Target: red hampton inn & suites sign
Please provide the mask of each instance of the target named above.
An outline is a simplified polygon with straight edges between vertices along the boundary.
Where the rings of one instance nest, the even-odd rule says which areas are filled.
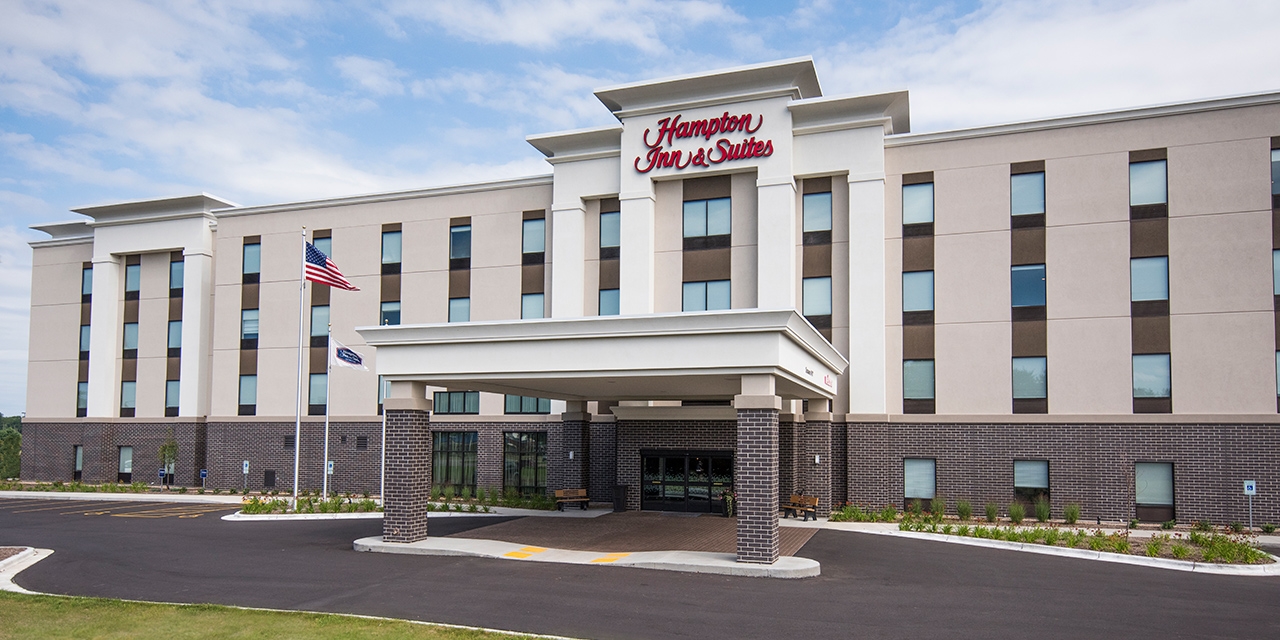
[[[720,118],[683,121],[680,114],[658,120],[656,136],[651,140],[652,129],[646,128],[642,140],[648,150],[645,155],[636,157],[634,163],[635,170],[646,174],[656,168],[684,169],[690,166],[708,167],[730,161],[771,156],[773,152],[772,140],[758,140],[754,135],[763,124],[763,116],[756,114],[731,115],[726,110]],[[701,138],[711,145],[692,150],[672,149],[677,139]],[[746,136],[736,143],[728,137],[721,137],[712,142],[713,137],[730,135],[736,133]]]

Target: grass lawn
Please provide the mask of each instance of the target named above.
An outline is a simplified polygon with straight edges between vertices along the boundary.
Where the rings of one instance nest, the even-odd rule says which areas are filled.
[[[513,638],[509,635],[397,621],[375,620],[320,614],[256,611],[211,605],[174,605],[128,602],[108,599],[61,597],[18,594],[0,591],[0,639],[26,638],[162,638],[169,640],[188,638],[384,638],[445,639]]]

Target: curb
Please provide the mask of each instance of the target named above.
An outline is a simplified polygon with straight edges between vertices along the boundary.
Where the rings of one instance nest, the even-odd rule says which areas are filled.
[[[292,521],[315,520],[344,520],[367,519],[382,519],[383,512],[330,513],[279,514],[248,514],[238,511],[234,513],[222,516],[221,519],[227,521]]]
[[[12,580],[17,574],[52,554],[54,550],[29,547],[22,547],[22,551],[15,555],[0,561],[0,591],[5,591],[26,594],[37,594],[37,592],[29,591],[15,584]]]
[[[358,539],[352,544],[355,551],[413,555],[467,557],[520,561],[602,566],[614,566],[693,573],[788,579],[806,578],[820,575],[820,564],[813,559],[791,556],[781,557],[772,565],[737,562],[735,554],[682,551],[611,553],[543,548],[492,540],[441,538],[431,538],[413,543],[386,543],[378,536]]]
[[[1277,563],[1265,565],[1242,565],[1194,562],[1162,558],[1152,558],[1081,549],[1059,547],[1030,543],[1010,542],[923,532],[890,531],[854,529],[840,529],[847,531],[966,545],[1099,561],[1207,574],[1257,577],[1270,576],[1280,576],[1280,559],[1268,553]]]

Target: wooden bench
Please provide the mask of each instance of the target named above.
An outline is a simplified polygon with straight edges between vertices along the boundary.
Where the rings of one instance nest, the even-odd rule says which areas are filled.
[[[806,521],[812,518],[816,521],[816,508],[818,504],[818,498],[815,496],[791,495],[788,503],[782,506],[784,517],[802,517]]]
[[[562,511],[566,503],[578,503],[583,511],[588,508],[588,500],[586,489],[561,489],[555,491],[556,503],[557,510]]]

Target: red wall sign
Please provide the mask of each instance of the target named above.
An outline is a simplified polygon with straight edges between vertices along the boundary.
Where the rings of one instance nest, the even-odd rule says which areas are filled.
[[[690,166],[708,167],[729,161],[771,156],[773,152],[772,140],[758,140],[753,136],[763,124],[763,116],[751,113],[733,117],[726,110],[720,118],[685,121],[678,115],[657,120],[657,136],[650,140],[652,129],[645,129],[642,139],[648,150],[644,156],[637,156],[633,164],[638,173],[647,173],[656,168],[684,169]],[[693,151],[671,149],[676,139],[700,137],[709,142],[714,136],[739,133],[749,136],[737,143],[726,137],[718,138],[712,146],[700,147]]]

